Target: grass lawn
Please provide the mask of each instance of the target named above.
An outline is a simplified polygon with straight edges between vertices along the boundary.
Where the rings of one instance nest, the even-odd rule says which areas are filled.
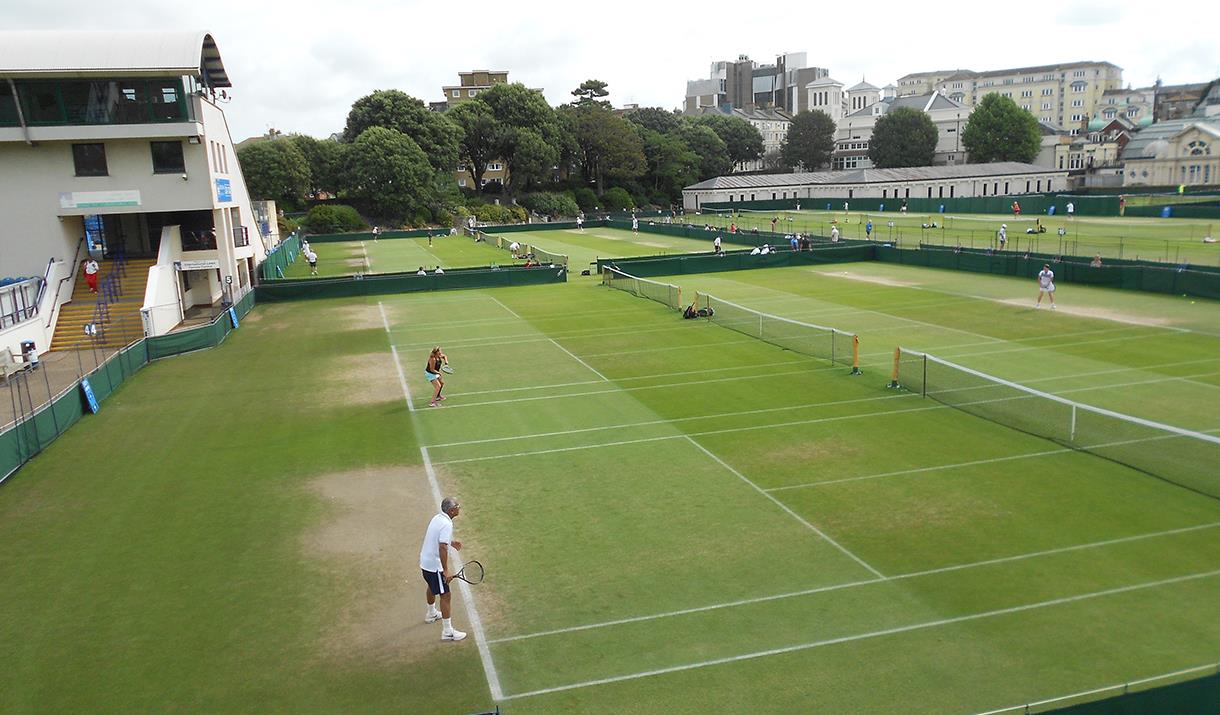
[[[905,247],[921,243],[978,248],[995,247],[997,230],[1006,223],[1008,232],[1008,250],[1093,257],[1137,259],[1216,266],[1220,264],[1220,243],[1206,244],[1201,240],[1207,235],[1220,239],[1219,226],[1205,220],[1126,217],[1067,217],[1024,214],[1018,218],[1011,215],[981,215],[901,214],[895,211],[871,212],[805,211],[745,211],[735,216],[722,212],[707,212],[683,217],[687,222],[724,228],[734,223],[742,230],[771,230],[772,218],[777,218],[777,231],[810,233],[829,237],[832,221],[837,222],[844,238],[865,239],[867,221],[873,221],[873,239],[898,242]],[[1047,230],[1043,233],[1027,233],[1027,229],[1036,229],[1036,220]]]
[[[866,263],[683,276],[673,282],[776,314],[859,333],[863,377],[700,320],[683,321],[657,304],[583,280],[562,285],[258,305],[221,347],[152,364],[0,489],[0,607],[0,640],[9,664],[0,677],[0,711],[429,712],[582,713],[659,712],[979,712],[1214,662],[1220,652],[1220,500],[886,386],[892,349],[899,344],[1082,401],[1210,433],[1220,431],[1220,302],[1060,285],[1058,311],[1034,311],[1032,281]],[[460,496],[462,554],[487,566],[487,581],[455,596],[455,625],[472,633],[465,643],[440,643],[438,626],[425,624],[416,553],[437,492]],[[584,251],[634,253],[638,239],[591,229],[533,234],[522,242],[568,246],[576,269]],[[442,408],[431,408],[421,365],[435,344],[443,344],[454,366]]]

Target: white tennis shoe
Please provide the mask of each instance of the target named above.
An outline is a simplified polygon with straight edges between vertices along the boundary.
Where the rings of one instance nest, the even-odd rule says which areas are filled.
[[[431,610],[426,613],[424,621],[426,623],[433,623],[441,619],[443,617],[439,611],[433,611]]]
[[[448,632],[443,632],[441,638],[442,641],[459,641],[466,638],[467,634],[463,631],[453,630]]]

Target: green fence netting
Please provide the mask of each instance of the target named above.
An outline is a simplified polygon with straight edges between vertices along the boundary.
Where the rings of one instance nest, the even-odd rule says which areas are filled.
[[[1081,257],[1066,257],[1033,253],[993,252],[924,245],[919,250],[877,245],[876,260],[927,267],[1021,277],[1034,278],[1045,264],[1050,264],[1058,282],[1073,283],[1142,291],[1220,299],[1220,270],[1208,267],[1175,266],[1137,261],[1110,261],[1099,267],[1090,266],[1089,260]]]
[[[1019,201],[1023,215],[1045,215],[1053,208],[1056,215],[1064,214],[1068,202],[1073,203],[1076,215],[1115,216],[1119,215],[1119,197],[1115,195],[1102,196],[1058,193],[1032,193],[974,197],[898,196],[896,191],[893,197],[857,197],[847,196],[702,203],[700,209],[721,211],[730,210],[765,211],[795,210],[799,203],[800,209],[840,211],[847,203],[851,212],[898,213],[905,199],[908,212],[917,214],[956,213],[1007,214],[1012,212],[1012,201]],[[1015,192],[1024,187],[1024,181],[1018,182],[1009,181],[1009,188]]]
[[[259,274],[262,280],[281,278],[286,273],[288,268],[298,257],[300,250],[299,238],[294,234],[270,251],[264,260],[259,266]]]
[[[262,301],[285,301],[309,299],[374,295],[469,288],[484,288],[561,283],[567,281],[567,270],[562,267],[533,267],[529,268],[513,266],[494,269],[487,268],[455,269],[440,275],[433,273],[422,275],[404,273],[372,274],[303,280],[281,280],[265,282],[256,288],[257,300]]]
[[[86,375],[95,398],[100,405],[111,396],[123,382],[134,375],[152,360],[219,345],[232,329],[231,318],[227,310],[218,315],[210,324],[181,332],[139,340],[116,352]],[[17,419],[0,434],[0,483],[8,478],[22,465],[45,448],[83,417],[87,409],[79,380],[58,394],[48,402],[35,408],[20,410]],[[240,320],[253,308],[256,293],[248,292],[233,307]],[[30,379],[31,373],[19,373],[9,378],[9,391],[17,397],[21,388],[20,381]]]
[[[782,250],[766,254],[753,254],[749,251],[726,252],[718,256],[713,254],[684,254],[665,256],[611,259],[598,259],[597,266],[599,274],[604,266],[610,266],[630,275],[643,278],[661,276],[718,272],[873,260],[876,244],[860,243],[859,244],[820,248],[807,251]]]
[[[366,240],[370,241],[374,240],[374,234],[370,231],[362,231],[334,234],[318,234],[305,236],[306,240],[312,243],[344,242]],[[384,230],[376,237],[380,239],[419,238],[430,236],[449,235],[450,229],[446,227],[438,227],[430,229],[395,230]]]

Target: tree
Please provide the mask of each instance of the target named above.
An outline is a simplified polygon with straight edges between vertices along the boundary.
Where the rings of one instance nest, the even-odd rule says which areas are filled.
[[[761,158],[763,150],[763,140],[758,130],[746,121],[738,117],[722,114],[706,114],[698,118],[698,122],[712,129],[726,144],[730,159],[735,166]]]
[[[313,199],[321,193],[336,195],[343,185],[343,177],[344,151],[347,145],[331,140],[319,140],[308,135],[292,134],[286,140],[296,146],[305,158],[309,169],[309,189],[306,194]]]
[[[581,83],[579,87],[570,93],[574,96],[579,97],[576,103],[579,105],[594,104],[598,104],[608,107],[611,105],[608,101],[601,101],[600,98],[608,96],[607,83],[596,79],[590,79]]]
[[[682,188],[698,180],[698,174],[700,167],[700,157],[694,152],[675,134],[664,134],[637,125],[637,131],[641,137],[647,168],[646,179],[654,194],[662,192],[670,203],[681,198]]]
[[[464,136],[459,145],[459,157],[468,167],[475,187],[482,186],[482,179],[488,163],[497,157],[504,131],[499,121],[495,118],[489,105],[477,100],[460,103],[448,112],[452,120],[463,129]]]
[[[642,108],[627,114],[625,118],[633,123],[650,130],[664,134],[672,134],[678,131],[682,124],[681,116],[677,113],[658,108]]]
[[[379,216],[401,218],[431,204],[435,172],[423,150],[413,139],[398,131],[377,126],[368,128],[356,138],[348,152],[347,171],[349,192],[353,197],[362,199],[370,213]]]
[[[310,169],[305,157],[293,142],[281,139],[256,142],[237,151],[237,155],[249,194],[253,199],[269,199],[288,207],[294,207],[302,205],[310,183]]]
[[[883,115],[875,124],[869,144],[869,157],[877,168],[898,168],[932,165],[938,137],[937,129],[927,114],[916,109],[905,107],[896,109]]]
[[[1032,162],[1041,148],[1041,135],[1037,121],[1033,115],[1019,107],[1012,99],[993,93],[983,97],[973,110],[961,135],[963,144],[968,154],[971,163],[987,163],[1005,161]]]
[[[793,118],[785,139],[780,150],[780,162],[785,166],[791,168],[799,167],[807,171],[816,171],[830,164],[834,148],[835,123],[829,115],[820,111],[800,111]]]
[[[545,156],[552,157],[548,170],[557,163],[564,152],[567,136],[553,110],[540,92],[529,89],[519,83],[509,84],[498,84],[480,93],[475,101],[486,103],[501,127],[495,153],[507,164],[509,183],[504,187],[511,195],[515,190],[519,172],[524,172],[523,178],[539,178],[541,175],[536,164]],[[555,151],[552,155],[544,155],[533,140],[535,136]],[[518,156],[521,143],[525,142],[525,152]]]
[[[505,158],[509,169],[508,174],[513,191],[529,189],[530,184],[550,176],[560,154],[542,138],[541,133],[532,129],[523,128],[510,130],[514,133],[512,159]]]
[[[647,167],[640,138],[627,121],[615,115],[609,108],[594,104],[582,105],[567,105],[560,110],[570,116],[575,136],[581,166],[586,181],[597,183],[598,194],[604,193],[606,178],[629,180],[644,174]]]
[[[726,143],[708,126],[688,120],[683,122],[678,131],[678,135],[688,147],[692,151],[699,157],[700,162],[696,180],[701,181],[730,173],[733,165]]]
[[[452,171],[457,163],[462,129],[442,114],[429,111],[421,101],[397,90],[378,90],[355,101],[349,113],[343,137],[348,142],[353,142],[369,127],[382,127],[395,130],[409,137],[423,150],[431,165],[437,170]]]

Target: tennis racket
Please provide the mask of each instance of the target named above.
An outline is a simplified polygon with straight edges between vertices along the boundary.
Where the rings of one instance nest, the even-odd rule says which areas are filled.
[[[476,560],[472,560],[466,562],[458,573],[453,578],[459,579],[473,585],[480,583],[484,578],[484,569],[480,562]]]
[[[453,368],[447,363],[443,363],[440,368],[442,372],[449,374],[453,374],[454,372]]]

